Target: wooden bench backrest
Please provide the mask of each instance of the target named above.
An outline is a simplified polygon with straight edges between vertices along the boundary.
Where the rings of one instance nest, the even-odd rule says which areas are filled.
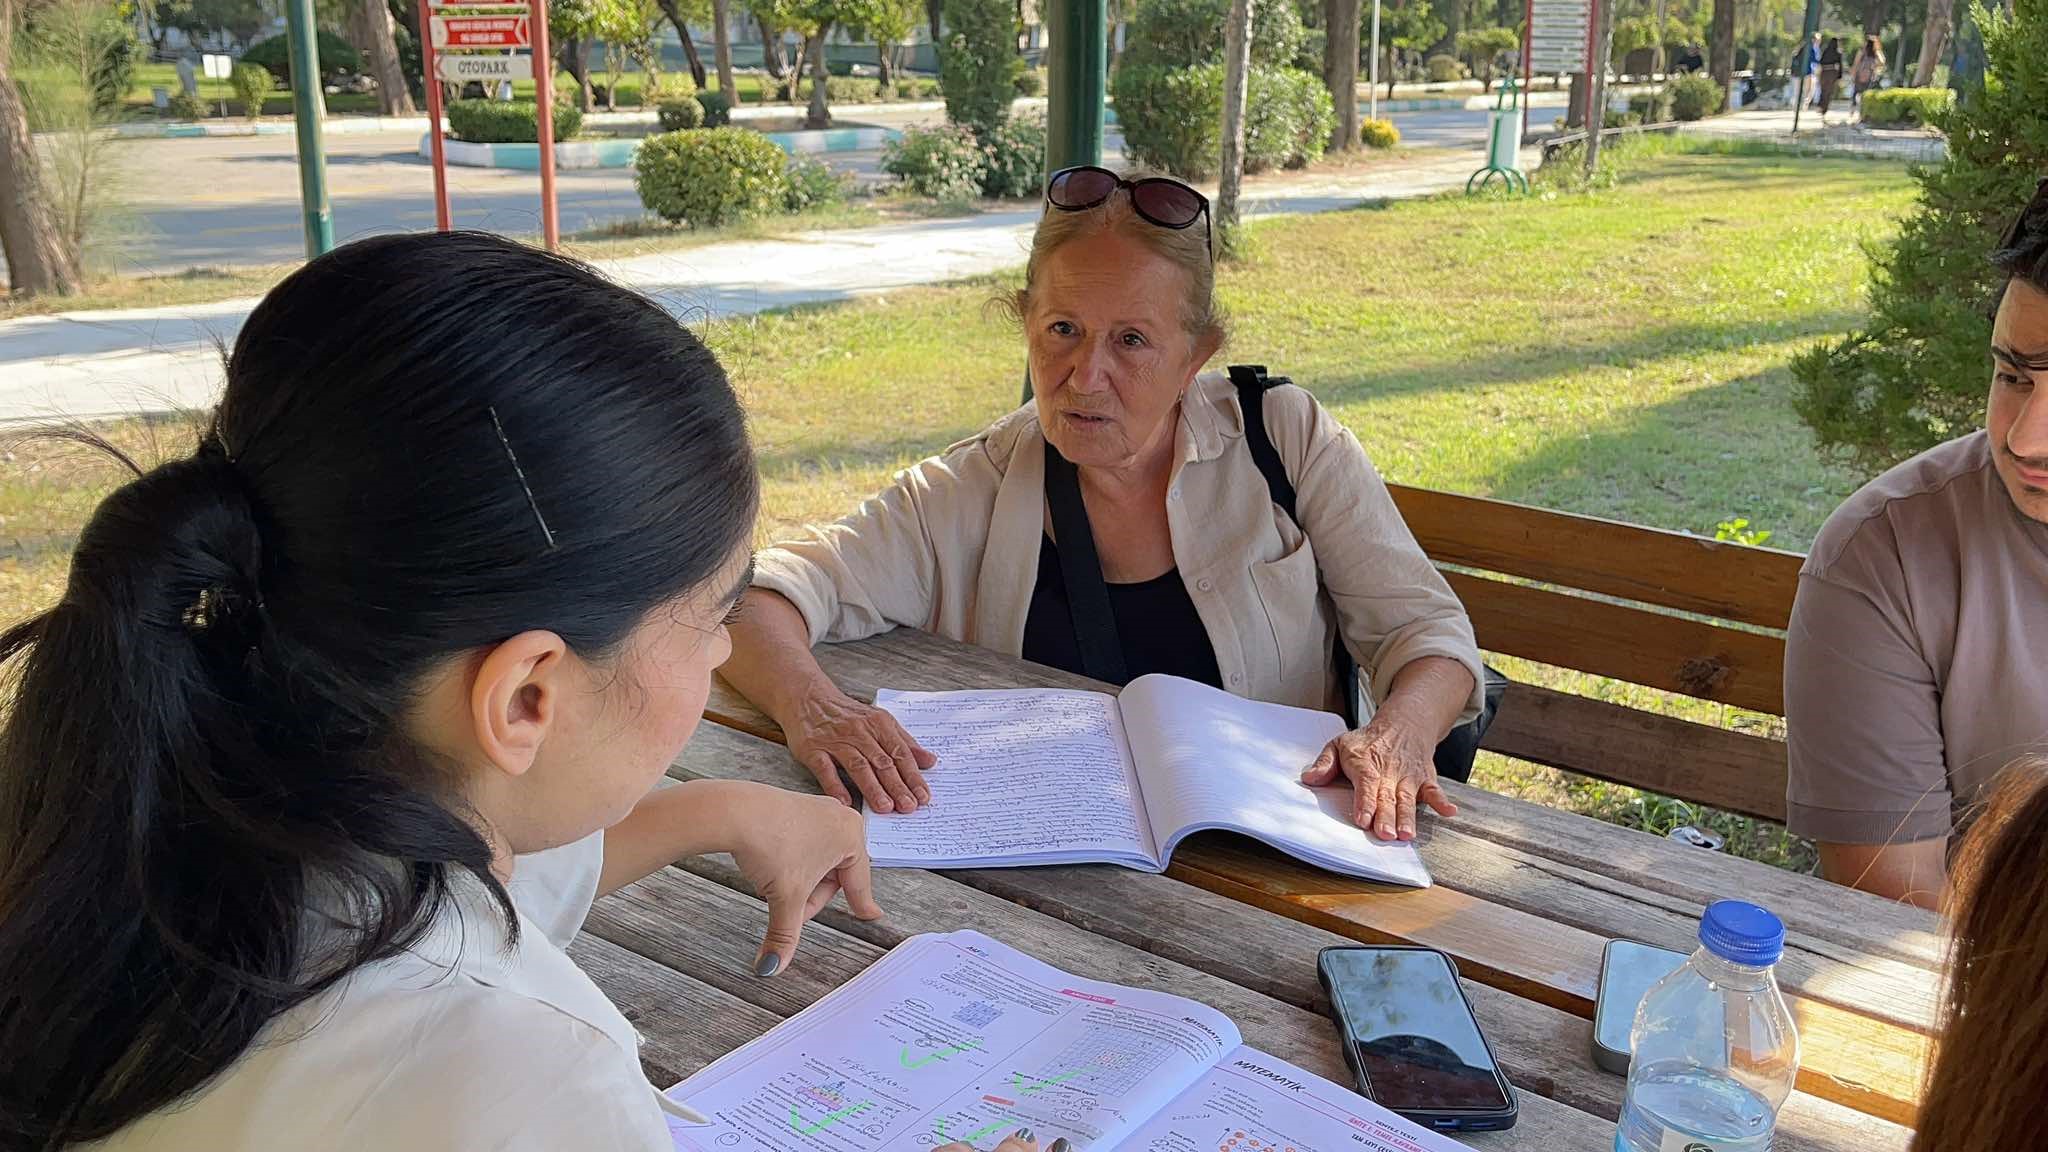
[[[1784,639],[1802,557],[1797,554],[1437,491],[1391,486],[1394,499],[1425,551],[1438,563],[1469,611],[1482,649],[1764,713],[1782,716]],[[1780,822],[1785,815],[1785,749],[1782,742],[1530,685],[1515,684],[1483,746],[1495,752]]]

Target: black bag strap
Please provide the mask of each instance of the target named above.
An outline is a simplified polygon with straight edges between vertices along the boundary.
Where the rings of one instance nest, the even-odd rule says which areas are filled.
[[[1233,365],[1228,368],[1229,376],[1238,393],[1248,446],[1256,464],[1266,481],[1272,501],[1280,507],[1299,525],[1299,518],[1296,509],[1296,491],[1266,428],[1263,413],[1263,394],[1271,388],[1292,383],[1287,377],[1270,377],[1264,365]]]
[[[1078,470],[1047,440],[1044,447],[1045,494],[1056,537],[1056,545],[1084,673],[1095,679],[1121,685],[1128,680],[1120,639],[1078,481]]]

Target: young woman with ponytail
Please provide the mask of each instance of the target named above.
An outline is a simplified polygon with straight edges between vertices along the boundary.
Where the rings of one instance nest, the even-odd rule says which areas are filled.
[[[239,332],[221,404],[193,454],[143,472],[105,498],[81,533],[61,602],[0,636],[6,713],[0,735],[0,1149],[206,1149],[664,1149],[671,1146],[657,1096],[640,1074],[632,1026],[563,952],[593,898],[689,853],[732,851],[772,906],[762,976],[789,962],[801,924],[841,889],[858,915],[876,917],[859,817],[832,800],[728,781],[656,787],[699,721],[713,671],[730,650],[723,622],[747,582],[757,483],[741,407],[711,353],[660,309],[575,264],[488,236],[462,233],[364,240],[313,261],[274,289]]]

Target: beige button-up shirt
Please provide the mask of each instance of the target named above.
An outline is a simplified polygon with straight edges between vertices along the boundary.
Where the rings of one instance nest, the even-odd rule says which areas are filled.
[[[1384,700],[1399,669],[1418,658],[1444,655],[1466,665],[1475,679],[1465,718],[1476,716],[1482,702],[1481,665],[1469,620],[1456,597],[1417,544],[1358,440],[1303,389],[1283,385],[1264,394],[1265,426],[1297,491],[1298,525],[1274,503],[1248,447],[1235,388],[1223,374],[1204,374],[1190,388],[1180,411],[1167,510],[1175,564],[1208,634],[1226,689],[1248,698],[1335,711],[1340,699],[1331,658],[1338,625],[1374,701]],[[851,641],[906,625],[1020,656],[1045,525],[1043,432],[1034,406],[1027,405],[968,440],[906,469],[848,517],[759,553],[754,583],[788,597],[807,621],[813,643]]]

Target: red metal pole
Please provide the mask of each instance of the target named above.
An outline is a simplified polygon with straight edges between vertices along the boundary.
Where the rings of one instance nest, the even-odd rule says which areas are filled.
[[[1596,49],[1600,20],[1600,0],[1588,0],[1588,28],[1584,62],[1584,74],[1586,78],[1586,95],[1585,126],[1590,133],[1597,134],[1604,130],[1605,107],[1594,108],[1596,81]]]
[[[556,189],[553,122],[552,60],[549,45],[546,0],[530,0],[532,56],[536,90],[542,205],[543,238],[547,250],[554,251],[559,248],[559,234]]]
[[[418,17],[422,52],[423,82],[428,110],[437,228],[441,232],[448,232],[452,226],[446,179],[445,151],[442,134],[443,109],[441,85],[437,70],[437,54],[433,43],[430,6],[430,0],[418,0]]]

